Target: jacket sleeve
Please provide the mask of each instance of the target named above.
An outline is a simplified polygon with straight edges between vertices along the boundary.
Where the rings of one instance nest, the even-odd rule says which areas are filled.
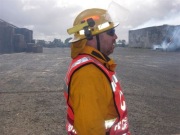
[[[105,123],[104,123],[106,115],[107,115],[109,102],[112,100],[112,93],[109,81],[108,80],[102,71],[92,64],[83,67],[76,71],[73,75],[71,80],[70,89],[70,93],[69,102],[72,107],[74,114],[74,127],[76,130],[78,135],[105,135]]]

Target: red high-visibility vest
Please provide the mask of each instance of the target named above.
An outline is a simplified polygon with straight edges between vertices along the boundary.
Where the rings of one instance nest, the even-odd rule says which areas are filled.
[[[101,69],[108,78],[110,81],[112,89],[114,96],[115,103],[118,113],[120,117],[114,119],[108,120],[105,121],[105,127],[109,133],[111,135],[130,135],[129,127],[128,122],[127,113],[127,109],[123,93],[122,93],[120,84],[117,79],[115,75],[115,72],[109,70],[101,63],[91,56],[89,55],[87,55],[83,54],[85,55],[80,55],[75,58],[71,63],[65,78],[66,87],[67,87],[64,93],[65,97],[67,101],[67,120],[66,129],[68,133],[68,135],[74,135],[78,134],[74,128],[73,126],[74,120],[74,115],[72,110],[69,104],[68,103],[68,88],[72,74],[78,69],[83,66],[90,63],[94,64]]]

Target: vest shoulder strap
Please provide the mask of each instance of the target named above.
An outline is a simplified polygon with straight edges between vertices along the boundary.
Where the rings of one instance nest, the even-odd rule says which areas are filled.
[[[92,64],[91,63],[95,65],[102,70],[103,70],[103,71],[106,75],[111,81],[110,71],[108,71],[108,70],[104,65],[94,58],[92,56],[88,55],[79,55],[77,58],[72,61],[69,67],[68,71],[66,75],[65,81],[67,85],[69,84],[70,80],[71,77],[74,72],[84,66],[88,64]]]

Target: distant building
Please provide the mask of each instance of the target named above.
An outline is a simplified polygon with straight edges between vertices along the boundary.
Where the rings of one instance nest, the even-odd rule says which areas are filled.
[[[9,53],[14,52],[13,38],[14,36],[14,28],[18,28],[15,26],[11,25],[7,23],[2,20],[0,20],[0,53]]]
[[[29,49],[32,50],[33,46],[36,50],[35,42],[33,39],[33,31],[25,28],[19,28],[16,26],[5,21],[1,19],[0,20],[0,53],[5,53],[22,52],[30,52]],[[34,51],[36,52],[38,51]]]
[[[155,45],[156,46],[159,46],[163,48],[164,47],[173,49],[180,48],[180,25],[175,26],[169,25],[161,25],[163,26],[158,26],[150,27],[134,30],[130,30],[129,33],[129,45],[130,47],[145,48],[153,49]]]

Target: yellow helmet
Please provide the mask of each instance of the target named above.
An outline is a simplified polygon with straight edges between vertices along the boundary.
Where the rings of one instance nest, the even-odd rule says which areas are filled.
[[[117,26],[120,23],[116,23],[112,21],[110,16],[107,11],[107,10],[96,8],[91,8],[93,9],[88,9],[80,13],[76,18],[73,24],[73,27],[67,30],[68,34],[74,34],[74,38],[69,42],[75,42],[86,38],[87,39],[92,39],[92,36],[101,33]]]

